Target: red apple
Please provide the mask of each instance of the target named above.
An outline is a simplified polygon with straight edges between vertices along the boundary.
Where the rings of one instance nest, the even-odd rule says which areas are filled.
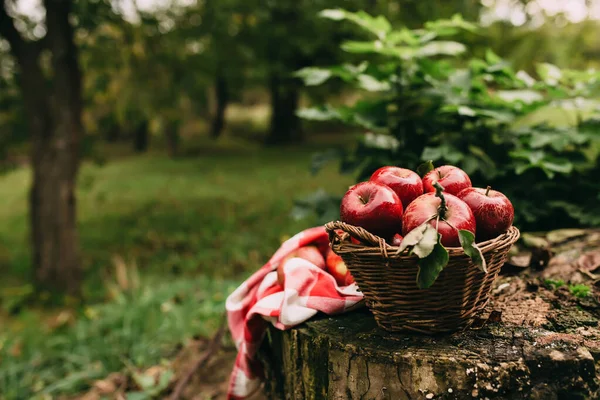
[[[277,273],[278,283],[283,286],[285,278],[283,269],[286,262],[290,259],[296,257],[304,259],[310,262],[316,266],[324,270],[326,267],[326,263],[324,257],[316,246],[311,245],[302,247],[294,251],[284,258],[279,264],[277,268]]]
[[[457,195],[461,190],[472,186],[469,176],[462,170],[457,167],[448,165],[444,165],[434,169],[428,173],[423,177],[423,185],[425,193],[431,192],[435,192],[434,183],[437,182],[444,188],[444,194],[448,193],[452,195]]]
[[[363,182],[351,187],[344,196],[341,203],[340,212],[342,221],[352,225],[359,226],[365,229],[371,233],[383,237],[389,237],[400,230],[402,222],[403,208],[402,203],[397,194],[389,187],[379,183],[373,182]]]
[[[397,233],[393,236],[391,243],[392,241],[392,246],[400,246],[402,242],[403,238],[404,237]]]
[[[479,188],[466,188],[461,191],[458,196],[463,201],[470,207],[474,214],[477,226],[477,237],[478,241],[490,240],[507,231],[513,222],[514,216],[514,209],[512,204],[508,198],[499,191],[491,190],[489,186],[485,189]]]
[[[351,236],[351,238],[350,236],[351,243],[361,245],[364,243],[358,239],[355,238]]]
[[[476,230],[475,216],[467,204],[454,195],[443,193],[446,200],[447,209],[445,215],[446,222],[440,219],[438,227],[438,231],[442,236],[441,242],[444,246],[451,247],[456,247],[460,246],[458,235],[458,230],[464,229],[470,231],[475,234]],[[438,213],[441,202],[440,198],[436,197],[435,193],[426,193],[413,201],[409,206],[404,214],[403,221],[403,236],[425,222]],[[432,218],[429,223],[436,228],[436,218]]]
[[[401,201],[404,209],[415,199],[423,193],[423,186],[422,181],[418,174],[408,169],[392,166],[387,166],[378,169],[371,176],[370,181],[383,184],[389,187],[397,194]]]
[[[330,249],[327,255],[327,259],[326,261],[327,265],[326,270],[334,277],[336,281],[339,286],[346,286],[352,284],[354,280],[342,258]]]
[[[321,269],[325,269],[326,265],[325,259],[322,254],[317,247],[313,246],[305,246],[298,249],[295,253],[295,257],[302,258],[309,261]]]

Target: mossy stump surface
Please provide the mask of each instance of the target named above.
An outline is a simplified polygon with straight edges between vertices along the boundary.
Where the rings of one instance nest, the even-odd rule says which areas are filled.
[[[289,331],[269,330],[259,354],[266,370],[265,393],[271,399],[555,399],[600,399],[600,232],[568,230],[527,237],[518,247],[496,283],[492,300],[486,312],[471,330],[430,337],[411,334],[392,334],[378,328],[371,314],[364,309],[332,317],[322,316]]]

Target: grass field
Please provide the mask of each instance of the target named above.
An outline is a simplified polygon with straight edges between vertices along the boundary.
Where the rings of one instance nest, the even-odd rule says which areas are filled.
[[[251,149],[235,146],[214,146],[202,150],[198,155],[174,160],[159,154],[126,157],[110,161],[104,165],[85,164],[80,173],[78,191],[80,234],[86,275],[84,303],[66,298],[64,307],[40,310],[29,303],[31,298],[43,299],[44,294],[34,293],[27,283],[31,272],[27,239],[27,208],[26,199],[30,173],[25,168],[0,176],[0,198],[4,199],[0,213],[0,298],[3,308],[0,320],[0,399],[46,398],[83,389],[93,380],[129,366],[137,367],[153,365],[173,353],[175,346],[198,334],[207,335],[213,330],[227,295],[240,281],[265,262],[284,239],[315,223],[309,219],[298,221],[289,218],[294,199],[322,187],[339,194],[351,184],[352,177],[339,175],[334,165],[311,177],[308,166],[313,148]]]

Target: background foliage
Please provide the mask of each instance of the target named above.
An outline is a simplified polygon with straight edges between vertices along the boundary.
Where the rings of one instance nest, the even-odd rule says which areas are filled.
[[[515,205],[517,225],[524,229],[543,230],[576,225],[598,225],[596,202],[600,187],[596,182],[599,117],[600,105],[595,99],[598,95],[600,72],[591,69],[582,71],[561,68],[549,63],[535,63],[535,78],[523,70],[515,71],[509,62],[501,58],[490,49],[480,52],[455,39],[459,33],[478,34],[481,28],[456,14],[450,18],[426,22],[423,28],[410,30],[404,27],[394,29],[386,17],[332,9],[322,11],[320,16],[334,20],[347,20],[362,28],[364,40],[347,40],[340,45],[359,64],[344,64],[332,67],[308,67],[297,72],[307,86],[320,85],[336,77],[363,94],[354,104],[334,107],[328,105],[301,110],[300,114],[308,120],[337,120],[360,127],[368,132],[351,151],[330,151],[315,158],[315,169],[329,158],[340,157],[342,172],[356,172],[357,180],[367,179],[378,168],[385,165],[396,165],[414,169],[422,161],[432,160],[436,165],[449,164],[458,165],[466,171],[478,186],[491,186],[506,193]],[[571,126],[554,126],[548,121],[534,119],[539,112],[571,114],[576,122]]]

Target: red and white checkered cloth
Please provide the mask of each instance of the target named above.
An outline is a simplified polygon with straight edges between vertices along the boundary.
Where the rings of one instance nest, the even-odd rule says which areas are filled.
[[[290,258],[285,265],[285,284],[283,289],[277,282],[276,269],[281,260],[298,248],[312,244],[317,245],[324,255],[329,245],[327,233],[323,227],[316,227],[302,231],[282,244],[269,261],[231,294],[226,301],[229,328],[238,351],[237,357],[231,375],[227,399],[245,399],[259,389],[263,375],[262,367],[255,357],[269,322],[281,330],[288,329],[309,319],[320,311],[329,315],[341,313],[353,307],[358,306],[363,297],[355,284],[340,288],[331,275],[310,262],[300,258]]]

